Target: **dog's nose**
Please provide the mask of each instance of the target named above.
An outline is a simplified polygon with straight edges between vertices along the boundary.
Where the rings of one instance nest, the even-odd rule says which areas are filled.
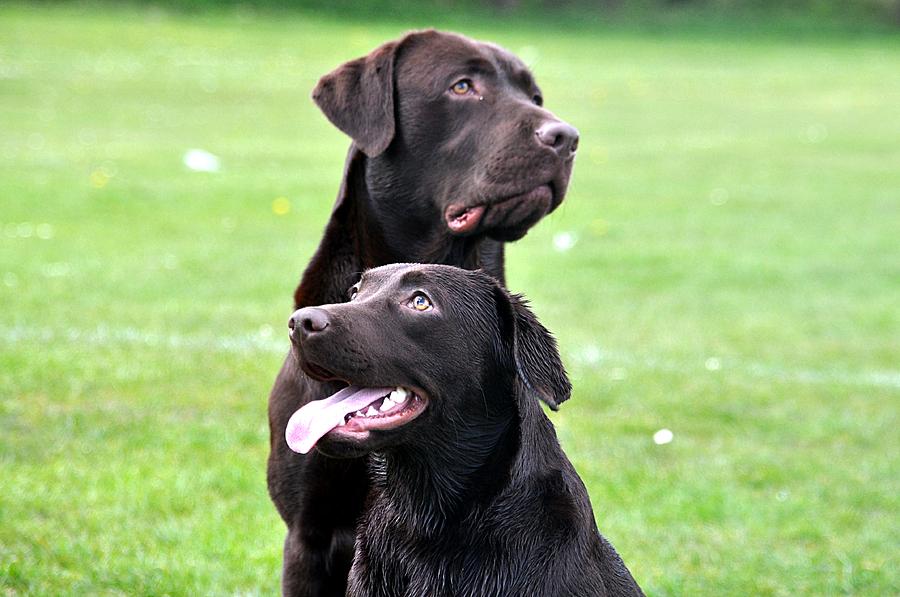
[[[541,143],[552,148],[564,159],[569,157],[574,154],[578,147],[579,133],[577,129],[567,123],[559,121],[548,121],[541,125],[536,132],[536,136]]]
[[[313,334],[324,331],[330,325],[329,315],[324,309],[313,307],[306,307],[295,311],[289,320],[288,325],[290,332],[291,338],[298,341],[304,339]]]

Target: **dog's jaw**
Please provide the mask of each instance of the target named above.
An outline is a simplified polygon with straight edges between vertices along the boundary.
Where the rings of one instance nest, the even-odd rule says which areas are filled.
[[[444,211],[445,222],[451,234],[461,236],[479,233],[490,235],[494,233],[502,235],[505,230],[527,230],[548,213],[559,203],[552,182],[545,182],[531,189],[506,196],[487,202],[469,206],[462,203],[451,203]]]
[[[338,436],[353,437],[367,437],[368,432],[374,430],[382,431],[396,428],[406,424],[420,415],[427,406],[427,401],[420,394],[402,387],[398,387],[389,394],[371,403],[367,407],[345,415],[344,420],[330,432]]]
[[[326,398],[308,403],[294,413],[287,424],[285,438],[292,451],[307,454],[323,436],[330,435],[364,444],[371,431],[388,431],[405,425],[420,415],[427,408],[428,401],[420,393],[401,386],[365,388],[351,385]]]
[[[477,205],[468,207],[457,204],[451,204],[445,212],[445,219],[448,229],[454,234],[460,235],[469,233],[475,230],[479,224],[485,211],[485,205]]]

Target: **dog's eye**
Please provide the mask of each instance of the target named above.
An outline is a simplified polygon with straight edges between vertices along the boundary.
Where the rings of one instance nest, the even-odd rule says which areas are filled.
[[[358,284],[353,286],[348,291],[348,297],[350,301],[354,300],[358,294],[359,290]]]
[[[454,94],[459,95],[465,95],[469,93],[473,90],[473,85],[471,80],[467,79],[463,79],[453,84],[450,89]]]
[[[533,103],[538,106],[543,106],[543,99],[541,95],[539,94],[535,94],[532,99]]]
[[[410,304],[415,310],[420,311],[426,311],[432,308],[432,304],[430,300],[423,294],[420,293],[415,295],[412,299]]]

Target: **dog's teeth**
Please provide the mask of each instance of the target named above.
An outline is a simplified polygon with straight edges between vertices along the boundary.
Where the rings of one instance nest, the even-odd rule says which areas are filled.
[[[390,393],[388,398],[392,401],[397,404],[402,404],[407,400],[409,392],[405,389],[401,387],[399,387]]]
[[[385,398],[379,407],[379,411],[382,412],[389,410],[394,407],[394,403],[390,400],[387,398]]]
[[[367,412],[366,412],[365,416],[370,416],[377,415],[378,411],[374,408],[375,407],[370,405]]]
[[[362,410],[359,410],[354,413],[354,416],[365,416],[365,412],[364,414]]]

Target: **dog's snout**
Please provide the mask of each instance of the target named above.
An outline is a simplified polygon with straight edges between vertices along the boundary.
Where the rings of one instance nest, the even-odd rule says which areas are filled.
[[[323,332],[330,324],[329,314],[324,309],[313,307],[307,307],[294,312],[290,318],[288,324],[291,336],[295,340],[300,340],[316,333]]]
[[[564,160],[574,154],[578,147],[579,133],[577,129],[567,123],[560,121],[548,121],[541,125],[536,131],[536,135],[540,143],[554,149]]]

